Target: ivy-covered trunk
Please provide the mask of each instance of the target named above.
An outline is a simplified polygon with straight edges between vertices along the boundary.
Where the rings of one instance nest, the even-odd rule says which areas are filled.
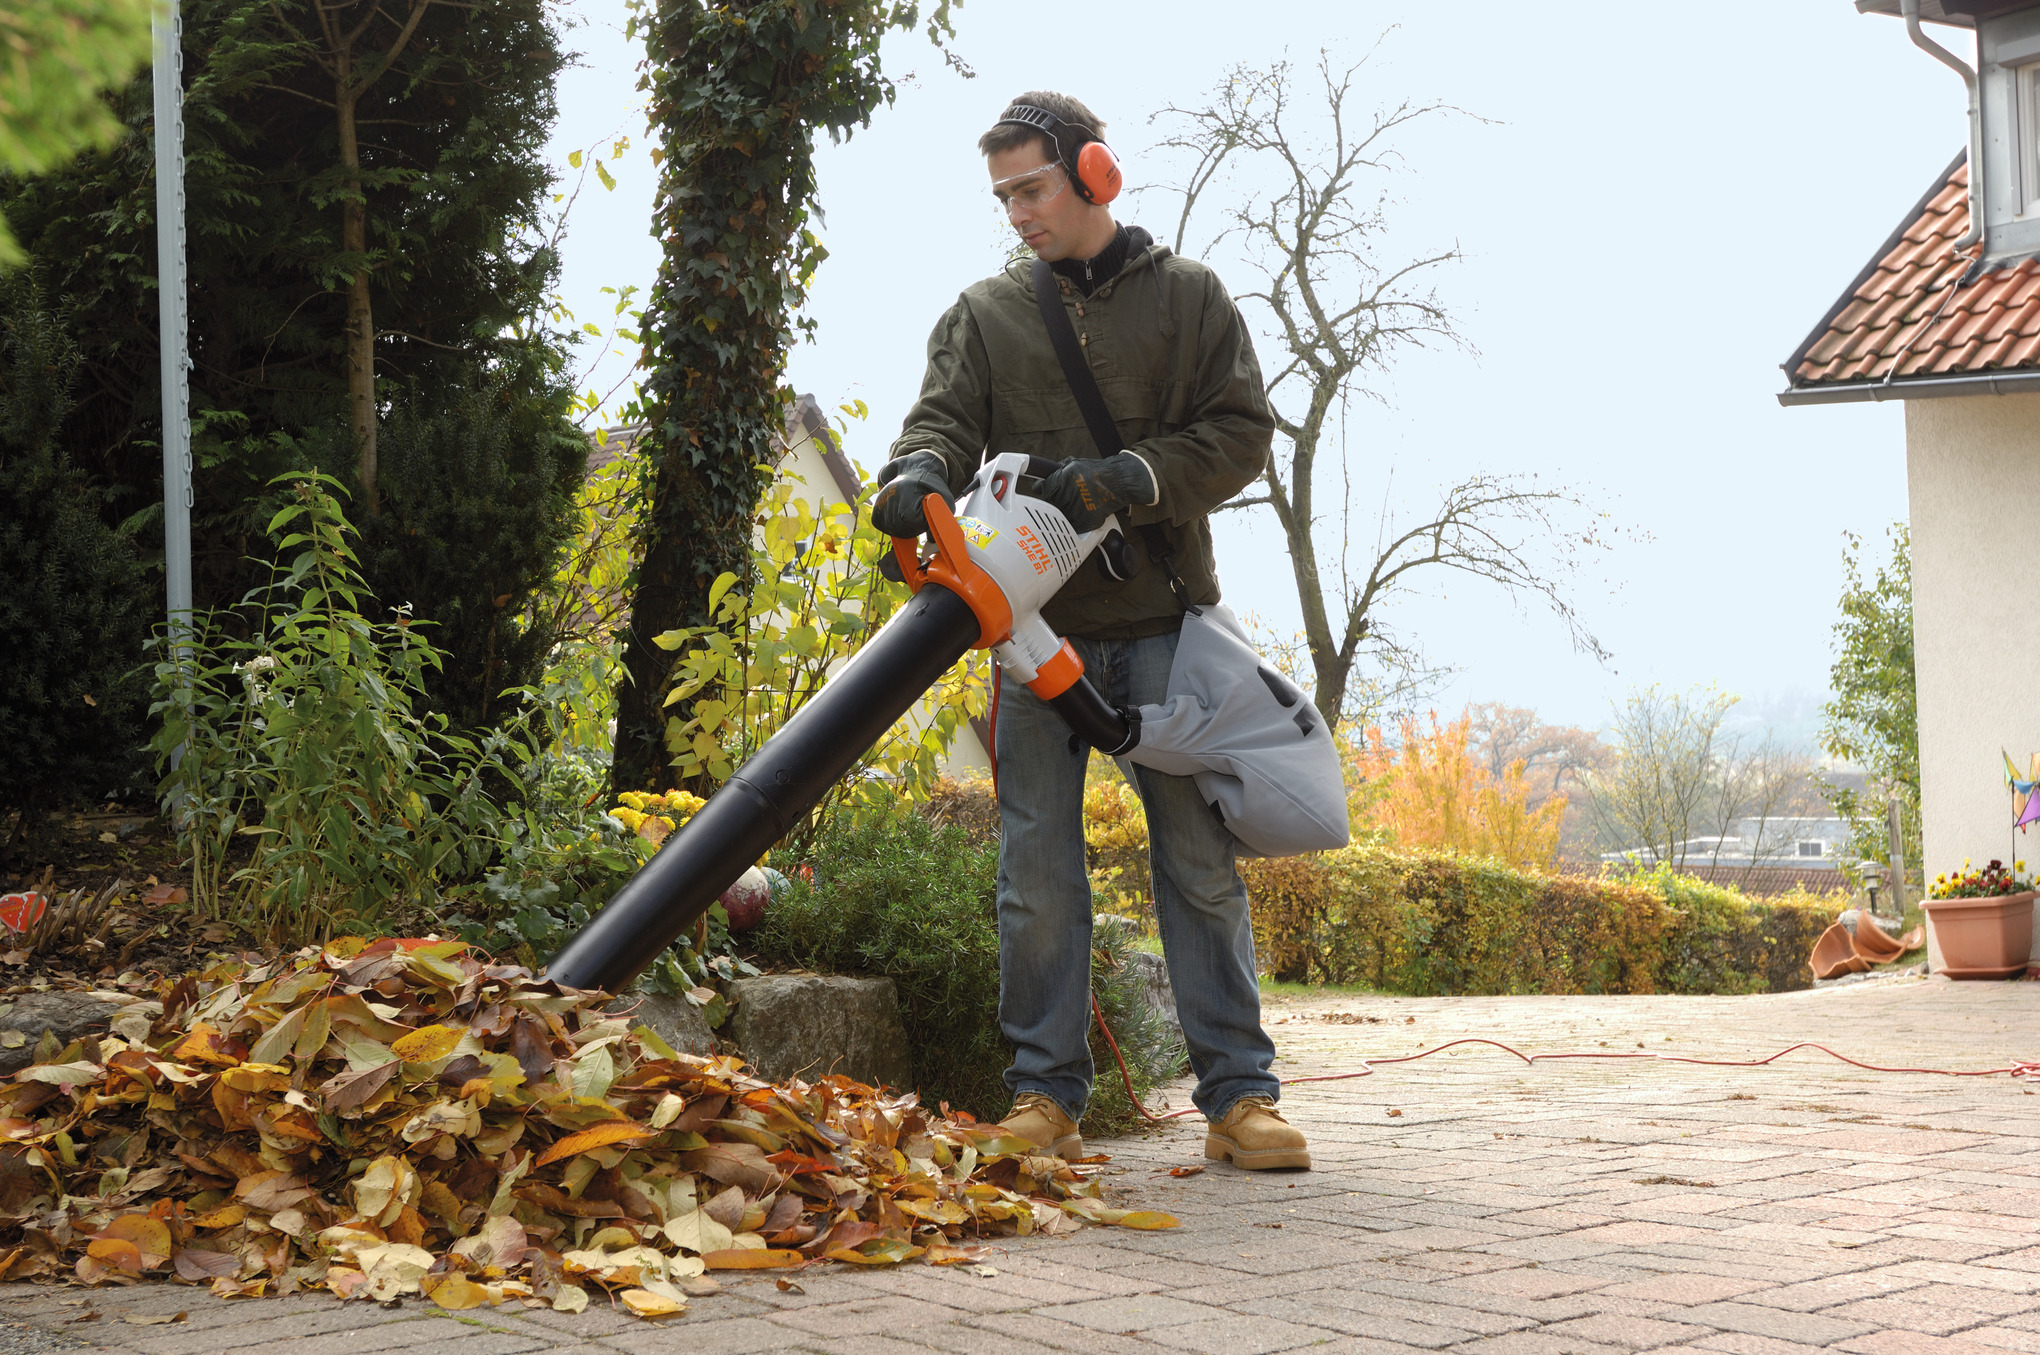
[[[648,42],[644,89],[662,142],[653,154],[662,168],[654,227],[666,247],[642,326],[646,375],[635,416],[642,424],[642,554],[625,642],[612,775],[615,790],[679,788],[665,745],[666,698],[674,658],[654,642],[665,631],[708,623],[708,592],[718,575],[747,569],[749,528],[789,398],[781,383],[789,344],[810,322],[794,318],[809,280],[826,253],[806,224],[815,198],[814,137],[819,128],[841,138],[894,96],[879,67],[878,44],[886,31],[918,22],[918,4],[864,1],[748,0],[707,7],[698,0],[646,0],[631,24]],[[946,0],[930,20],[931,37],[947,31]]]

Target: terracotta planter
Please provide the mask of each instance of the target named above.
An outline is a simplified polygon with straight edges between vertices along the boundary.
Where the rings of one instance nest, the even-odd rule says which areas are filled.
[[[1942,973],[1953,979],[2007,979],[2025,973],[2032,942],[2035,891],[2020,894],[1996,897],[1926,900],[1922,905],[1932,924],[1942,958]]]

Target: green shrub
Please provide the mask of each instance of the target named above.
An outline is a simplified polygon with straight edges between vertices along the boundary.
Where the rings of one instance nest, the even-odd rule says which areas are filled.
[[[1621,880],[1531,874],[1482,859],[1361,846],[1319,856],[1242,862],[1254,906],[1257,948],[1270,975],[1287,981],[1357,984],[1409,995],[1545,993],[1750,993],[1808,987],[1811,945],[1836,911],[1834,900],[1810,897],[1759,901],[1667,871]]]
[[[98,800],[147,781],[142,714],[147,700],[144,666],[150,624],[162,602],[141,564],[134,541],[101,521],[101,495],[57,445],[56,431],[69,411],[78,355],[26,272],[0,282],[0,580],[0,647],[6,654],[5,682],[0,682],[0,747],[5,749],[6,775],[0,778],[0,823],[15,812],[14,844],[0,836],[0,857],[27,838],[43,811],[67,803]]]
[[[485,772],[514,784],[516,768],[500,733],[481,744],[446,733],[443,720],[428,720],[416,711],[426,675],[444,659],[406,617],[375,623],[363,615],[374,604],[357,575],[347,519],[327,488],[332,478],[308,471],[290,477],[294,499],[270,523],[279,559],[270,585],[229,616],[199,614],[188,639],[161,646],[153,713],[163,721],[152,745],[166,771],[161,790],[180,807],[180,844],[192,854],[193,902],[205,913],[280,943],[322,939],[344,931],[374,932],[394,922],[435,911],[442,885],[478,874],[498,848],[501,815],[482,784]],[[252,853],[243,860],[234,849],[252,838]]]
[[[1012,1052],[998,1025],[999,971],[996,914],[997,846],[913,814],[858,824],[839,816],[825,825],[809,861],[779,860],[794,886],[772,904],[753,941],[765,959],[827,972],[866,973],[891,977],[897,986],[921,1096],[987,1118],[1003,1114],[1010,1098],[1001,1076]],[[1164,1026],[1143,1012],[1136,981],[1108,950],[1094,952],[1094,987],[1142,1096],[1174,1073],[1181,1059],[1168,1049]],[[1132,1117],[1116,1066],[1093,1028],[1093,1055],[1098,1085],[1083,1127],[1096,1134],[1129,1127]]]

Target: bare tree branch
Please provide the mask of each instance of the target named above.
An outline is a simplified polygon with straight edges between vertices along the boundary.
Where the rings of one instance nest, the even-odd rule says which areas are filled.
[[[1607,656],[1566,598],[1579,551],[1602,544],[1591,525],[1601,517],[1582,494],[1517,475],[1477,474],[1446,490],[1427,522],[1397,524],[1385,506],[1374,560],[1360,556],[1349,574],[1351,472],[1341,446],[1325,444],[1355,394],[1380,402],[1379,380],[1406,349],[1466,345],[1429,280],[1461,255],[1458,248],[1425,250],[1401,262],[1382,262],[1393,178],[1403,165],[1396,138],[1414,123],[1464,112],[1446,103],[1402,100],[1361,115],[1358,84],[1379,41],[1362,59],[1340,68],[1321,50],[1307,98],[1298,92],[1291,63],[1232,68],[1201,107],[1170,107],[1155,116],[1170,130],[1159,148],[1177,153],[1189,166],[1180,184],[1176,249],[1188,254],[1194,213],[1224,190],[1219,228],[1199,253],[1234,240],[1262,278],[1236,298],[1267,317],[1281,351],[1265,380],[1282,444],[1263,475],[1266,494],[1233,500],[1223,508],[1271,507],[1286,535],[1315,682],[1315,700],[1328,719],[1340,719],[1363,651],[1379,665],[1419,661],[1381,629],[1379,613],[1425,569],[1442,566],[1498,584],[1518,599],[1534,597],[1560,617],[1576,647],[1601,659]],[[1325,457],[1337,457],[1336,526],[1316,506]],[[1338,534],[1339,557],[1321,561],[1317,534],[1327,527]],[[1588,530],[1571,525],[1584,513]]]

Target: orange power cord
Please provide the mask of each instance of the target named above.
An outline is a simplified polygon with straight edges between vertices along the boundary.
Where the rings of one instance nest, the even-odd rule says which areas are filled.
[[[1544,1061],[1602,1059],[1629,1059],[1719,1067],[1755,1067],[1767,1065],[1801,1049],[1814,1049],[1846,1064],[1870,1071],[1960,1077],[1983,1077],[2008,1075],[2016,1079],[2040,1078],[2040,1061],[2016,1061],[2003,1067],[1975,1070],[1955,1070],[1925,1067],[1893,1067],[1865,1063],[1816,1042],[1798,1042],[1764,1057],[1744,1060],[1714,1059],[1646,1052],[1572,1052],[1528,1054],[1502,1042],[1479,1037],[1466,1037],[1409,1055],[1362,1059],[1360,1071],[1281,1079],[1281,1085],[1350,1080],[1373,1075],[1376,1065],[1405,1063],[1423,1059],[1460,1045],[1484,1045],[1505,1051],[1529,1065]],[[1094,1017],[1117,1062],[1129,1100],[1144,1120],[1153,1125],[1198,1113],[1193,1107],[1158,1116],[1147,1110],[1135,1092],[1124,1057],[1105,1020],[1095,992],[1091,995]]]

